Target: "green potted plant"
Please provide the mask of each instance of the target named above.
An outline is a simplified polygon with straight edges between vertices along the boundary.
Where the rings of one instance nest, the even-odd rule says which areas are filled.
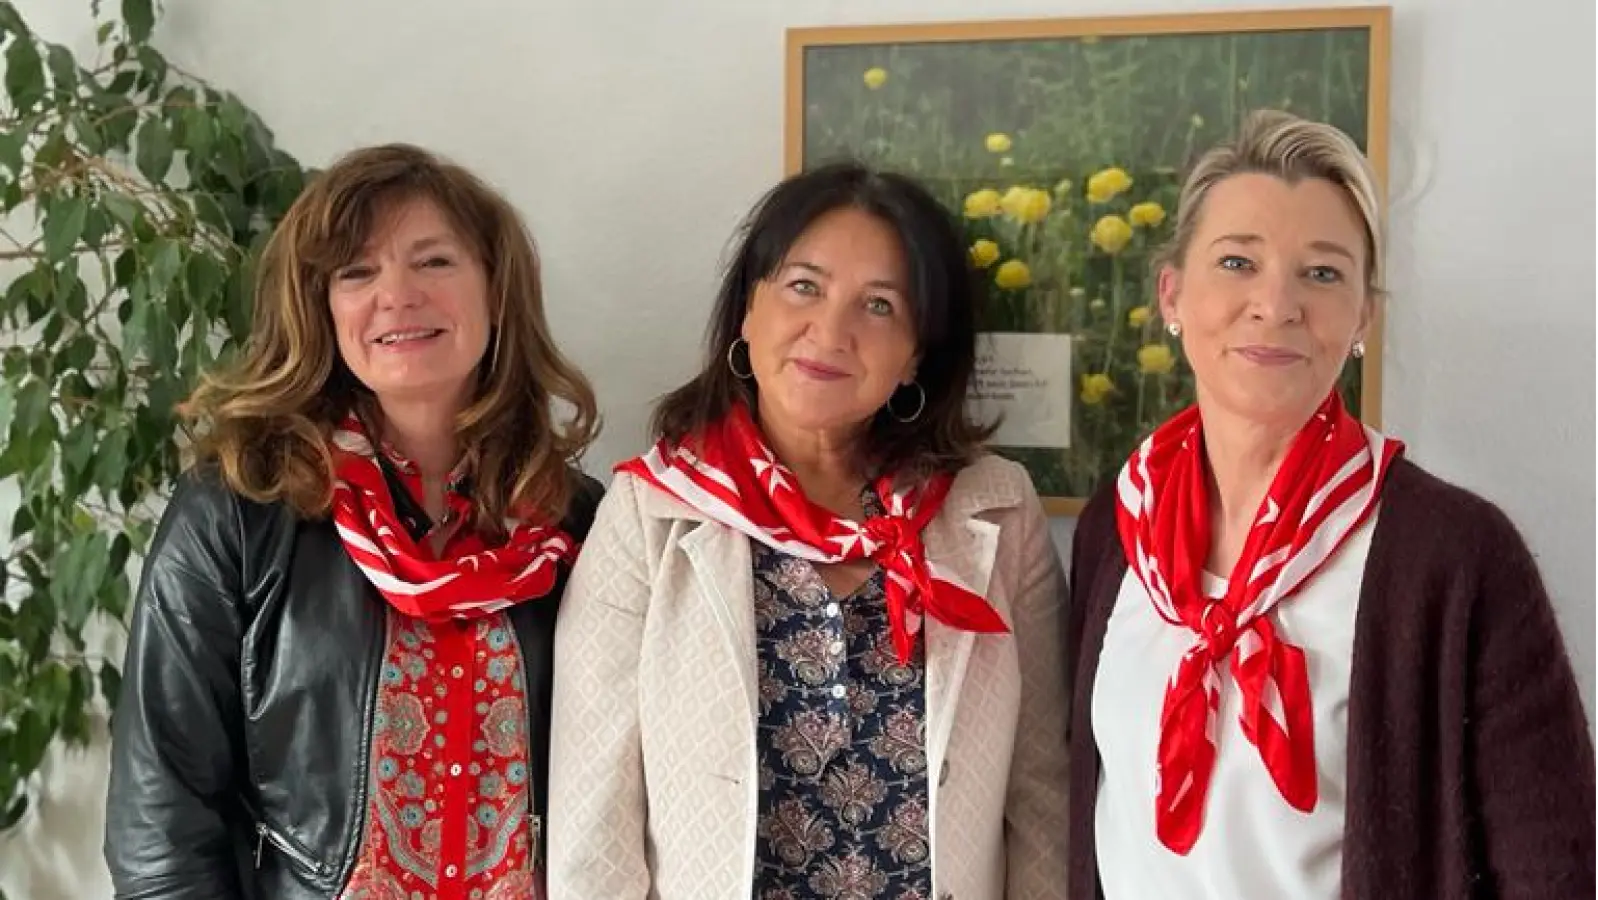
[[[310,174],[275,144],[273,133],[237,98],[170,64],[149,41],[159,11],[152,0],[122,0],[114,15],[94,1],[97,55],[91,62],[37,36],[10,0],[0,0],[0,50],[5,56],[0,115],[0,508],[15,498],[0,566],[0,831],[15,827],[28,808],[36,771],[51,744],[85,745],[98,699],[116,697],[119,662],[90,639],[107,626],[113,635],[123,627],[131,593],[128,569],[147,544],[164,495],[183,463],[174,406],[190,389],[198,372],[238,346],[249,325],[254,261],[266,239]]]

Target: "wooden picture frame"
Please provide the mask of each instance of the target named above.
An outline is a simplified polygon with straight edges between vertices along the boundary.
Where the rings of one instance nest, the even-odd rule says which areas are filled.
[[[1148,428],[1191,400],[1191,377],[1158,319],[1149,256],[1168,235],[1181,178],[1197,154],[1229,136],[1248,110],[1273,106],[1339,125],[1363,147],[1385,192],[1391,9],[1385,5],[1294,10],[789,29],[786,36],[785,172],[790,173],[845,156],[915,175],[961,217],[984,293],[978,381],[971,402],[1005,414],[996,449],[1027,466],[1051,515],[1077,516],[1090,493],[1112,478]],[[1352,413],[1380,428],[1382,317],[1378,309],[1361,360],[1352,360],[1339,381]]]

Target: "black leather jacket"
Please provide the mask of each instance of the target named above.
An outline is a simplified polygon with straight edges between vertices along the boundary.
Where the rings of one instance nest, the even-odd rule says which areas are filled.
[[[213,474],[192,472],[181,478],[147,555],[133,614],[120,697],[113,717],[111,773],[104,848],[117,898],[306,900],[335,897],[349,877],[360,848],[367,810],[368,758],[378,677],[385,648],[387,606],[347,556],[330,522],[302,521],[283,505],[251,503],[228,490]],[[545,809],[554,620],[568,572],[563,571],[551,597],[510,609],[525,666],[536,815]],[[573,473],[581,483],[564,526],[579,542],[585,538],[603,488],[591,478]]]

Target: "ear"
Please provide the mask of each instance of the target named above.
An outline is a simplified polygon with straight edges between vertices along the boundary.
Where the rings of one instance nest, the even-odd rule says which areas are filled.
[[[1375,319],[1377,312],[1377,305],[1380,301],[1379,292],[1371,288],[1367,288],[1364,299],[1361,305],[1358,322],[1354,336],[1354,340],[1359,341],[1365,340],[1367,334]]]
[[[920,352],[912,356],[906,365],[904,373],[900,380],[901,386],[908,386],[915,382],[921,358]]]
[[[1167,323],[1179,321],[1177,305],[1177,301],[1180,291],[1182,273],[1172,265],[1161,265],[1157,278],[1156,292],[1161,319]]]
[[[739,329],[739,336],[746,341],[749,341],[750,324],[755,308],[766,285],[765,280],[756,281],[748,288],[745,298],[743,311]]]

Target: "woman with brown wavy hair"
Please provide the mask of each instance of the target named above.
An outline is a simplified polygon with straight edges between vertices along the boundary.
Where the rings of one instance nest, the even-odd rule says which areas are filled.
[[[181,478],[147,557],[136,602],[115,722],[105,851],[119,898],[527,897],[541,892],[540,836],[545,805],[553,624],[568,570],[598,502],[599,486],[573,466],[597,430],[593,390],[549,339],[533,242],[511,205],[473,175],[414,146],[392,145],[351,152],[306,189],[273,236],[261,262],[252,335],[238,363],[207,378],[185,405],[196,464]]]

